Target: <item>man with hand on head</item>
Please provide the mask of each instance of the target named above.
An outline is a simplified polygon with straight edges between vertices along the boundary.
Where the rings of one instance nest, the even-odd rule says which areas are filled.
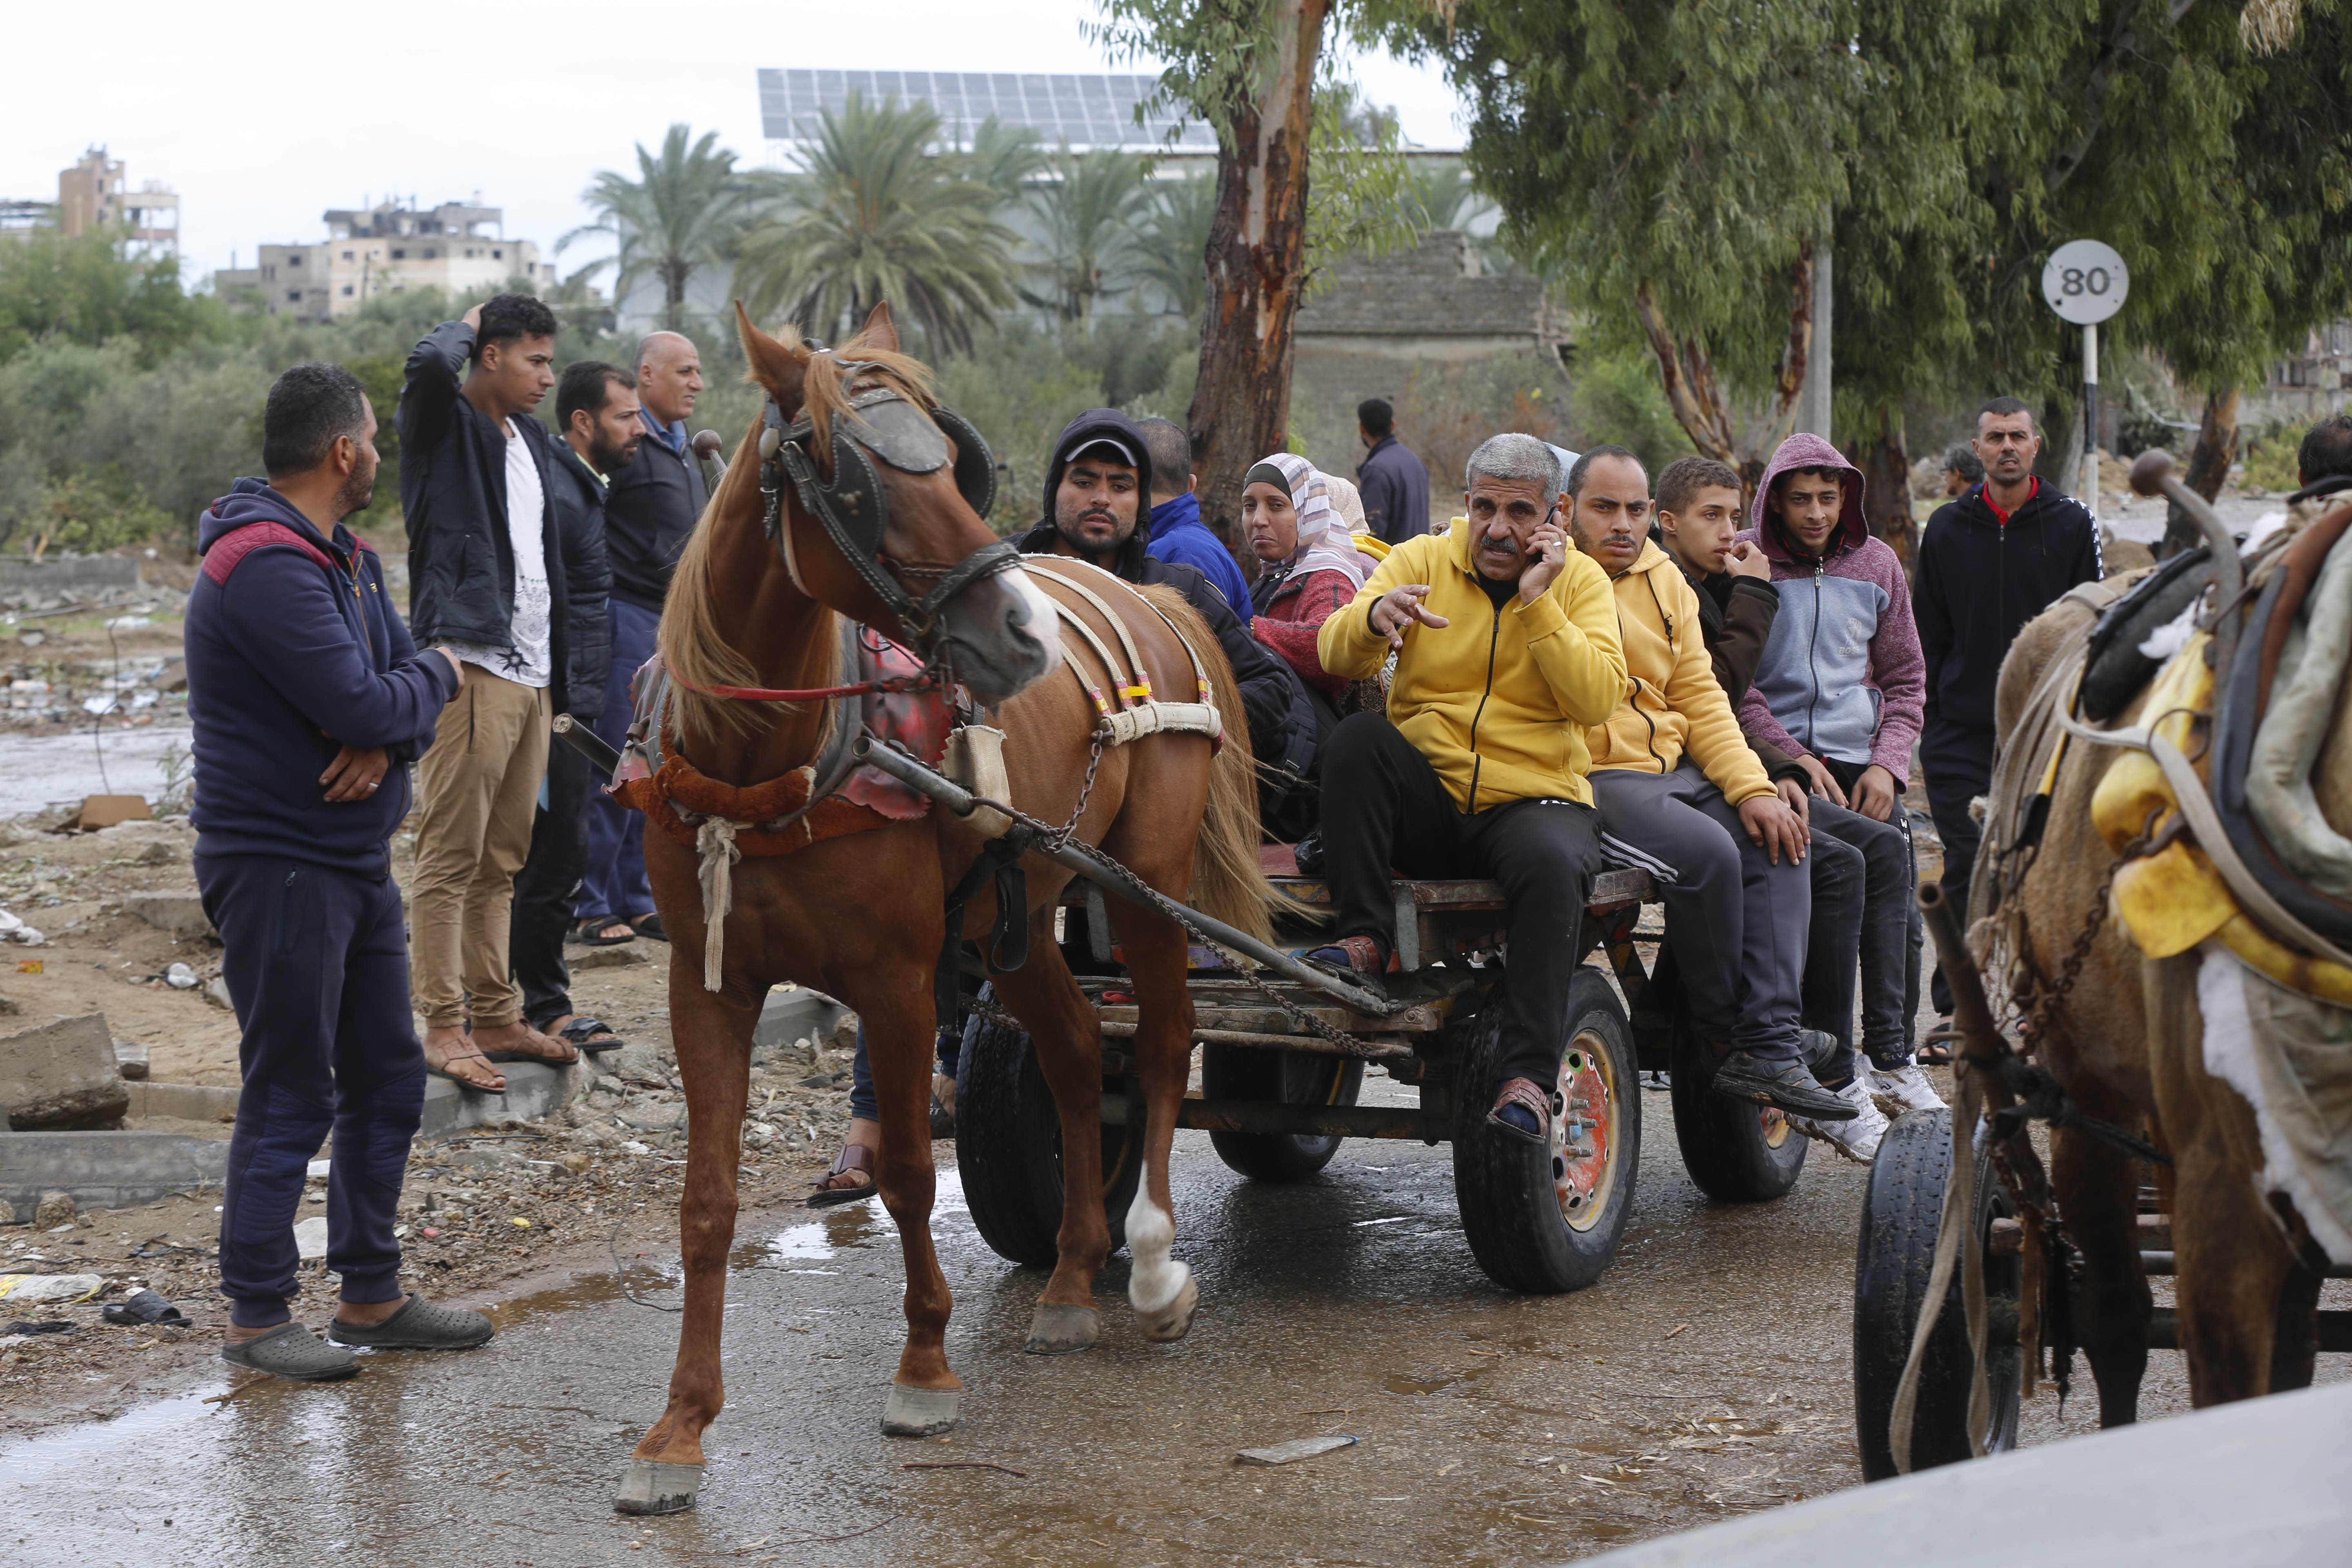
[[[609,569],[604,507],[611,478],[631,467],[644,437],[634,376],[607,363],[583,360],[566,368],[557,388],[556,416],[561,437],[554,448],[550,493],[563,563],[569,608],[568,712],[574,722],[592,726],[602,713],[610,658]],[[525,1021],[540,1032],[591,1052],[618,1049],[622,1042],[596,1018],[580,1016],[572,1006],[564,947],[585,874],[591,807],[597,781],[588,759],[569,743],[550,745],[543,802],[535,817],[529,857],[516,882],[510,940],[512,972],[521,992]]]
[[[436,329],[411,352],[398,417],[415,636],[447,647],[469,668],[463,695],[442,712],[434,743],[422,761],[412,929],[427,1069],[470,1089],[499,1093],[506,1085],[496,1060],[534,1060],[560,1066],[578,1058],[576,1047],[530,1028],[511,975],[509,943],[514,881],[527,857],[555,712],[564,706],[570,633],[562,558],[551,505],[553,445],[531,413],[553,384],[554,312],[530,295],[499,295]]]
[[[1587,737],[1603,847],[1615,860],[1648,870],[1660,888],[1693,1029],[1717,1061],[1712,1082],[1719,1092],[1823,1120],[1851,1120],[1854,1108],[1821,1087],[1804,1063],[1801,992],[1811,902],[1805,825],[1783,802],[1747,742],[1713,669],[1696,595],[1672,558],[1649,541],[1649,478],[1631,450],[1607,443],[1586,451],[1570,473],[1564,496],[1571,542],[1612,580],[1631,684],[1622,700]]]
[[[1583,902],[1600,859],[1584,737],[1616,709],[1627,684],[1610,584],[1592,562],[1569,549],[1559,521],[1559,468],[1549,448],[1532,437],[1502,434],[1484,442],[1467,462],[1465,511],[1445,533],[1412,536],[1390,552],[1353,600],[1323,621],[1316,644],[1322,668],[1339,679],[1369,679],[1394,651],[1397,661],[1385,713],[1353,713],[1335,727],[1325,749],[1322,835],[1335,941],[1307,956],[1378,991],[1397,943],[1391,868],[1411,878],[1492,878],[1505,889],[1509,983],[1504,993],[1501,1061],[1495,1081],[1459,1087],[1491,1106],[1485,1124],[1494,1137],[1548,1149]]]
[[[328,1381],[358,1370],[347,1345],[462,1349],[491,1337],[487,1318],[428,1305],[401,1292],[394,1212],[424,1102],[425,1065],[412,1022],[401,894],[391,874],[389,839],[409,806],[407,765],[433,741],[436,718],[465,679],[458,658],[440,649],[419,655],[386,590],[380,559],[341,521],[370,503],[377,468],[376,419],[359,381],[341,366],[310,363],[281,374],[264,405],[266,482],[242,478],[200,520],[202,570],[188,600],[184,637],[196,768],[194,868],[205,912],[223,940],[223,973],[239,1026],[242,1087],[227,1163],[219,1246],[222,1289],[232,1307],[222,1353],[231,1363],[289,1378]],[[327,1266],[342,1279],[329,1344],[290,1318],[299,1258],[293,1233],[310,1163],[331,1131]]]
[[[709,500],[705,481],[688,444],[688,425],[704,384],[698,348],[676,331],[656,331],[642,340],[635,356],[635,378],[641,441],[633,461],[612,475],[604,510],[611,574],[610,654],[596,733],[616,751],[623,747],[633,715],[631,679],[655,651],[662,609],[677,562]],[[626,942],[637,935],[663,939],[643,859],[644,818],[601,794],[592,802],[587,869],[574,937],[593,946]]]
[[[1233,555],[1201,519],[1189,438],[1181,427],[1165,418],[1149,418],[1136,422],[1148,451],[1153,479],[1151,502],[1149,512],[1147,554],[1153,559],[1194,567],[1216,588],[1237,616],[1250,602],[1249,584]]]

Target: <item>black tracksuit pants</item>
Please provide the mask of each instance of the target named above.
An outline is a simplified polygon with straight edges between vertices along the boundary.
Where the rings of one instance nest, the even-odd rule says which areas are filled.
[[[1335,914],[1334,936],[1371,935],[1388,953],[1396,950],[1395,905],[1390,870],[1409,878],[1487,878],[1502,884],[1507,906],[1507,973],[1497,1084],[1462,1087],[1462,1092],[1492,1094],[1502,1081],[1524,1076],[1549,1089],[1556,1079],[1564,1047],[1580,923],[1592,877],[1600,863],[1596,816],[1591,807],[1563,800],[1523,800],[1465,815],[1425,757],[1382,714],[1360,713],[1346,717],[1331,732],[1323,755],[1322,819],[1325,868]]]
[[[223,973],[241,1030],[242,1091],[229,1152],[220,1237],[222,1288],[237,1327],[270,1327],[289,1321],[299,1261],[293,1229],[302,1205],[307,1166],[331,1131],[332,1143],[326,1206],[329,1268],[341,1275],[341,1300],[372,1304],[399,1298],[400,1246],[393,1233],[410,1145],[421,1121],[425,1079],[422,1048],[413,1026],[406,935],[398,888],[387,873],[355,873],[271,856],[197,854],[194,863],[203,905],[224,943]]]
[[[588,857],[590,817],[594,783],[593,764],[572,746],[559,741],[550,747],[544,786],[546,802],[537,812],[528,858],[516,880],[510,917],[509,958],[511,973],[522,995],[523,1019],[537,1027],[572,1012],[564,944],[583,888]]]
[[[1920,752],[1931,814],[1943,847],[1941,886],[1965,924],[1969,889],[1983,832],[1969,811],[1971,800],[1990,793],[1995,748],[1995,729],[1946,722],[1931,716],[1923,730]],[[1954,1006],[1948,984],[1938,967],[1932,981],[1932,998],[1938,1012],[1948,1016]]]

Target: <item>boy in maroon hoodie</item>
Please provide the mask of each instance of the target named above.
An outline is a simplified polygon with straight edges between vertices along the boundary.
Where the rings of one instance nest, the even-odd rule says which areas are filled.
[[[1901,563],[1890,547],[1870,534],[1864,518],[1864,477],[1825,439],[1802,432],[1783,441],[1769,461],[1750,506],[1750,529],[1740,536],[1763,550],[1782,604],[1738,716],[1744,730],[1803,766],[1816,795],[1859,816],[1867,873],[1860,960],[1863,979],[1864,1064],[1853,1081],[1857,1095],[1925,1110],[1944,1103],[1912,1062],[1921,934],[1914,901],[1916,862],[1901,797],[1922,720],[1925,666]],[[1868,831],[1880,824],[1895,828],[1901,837]]]

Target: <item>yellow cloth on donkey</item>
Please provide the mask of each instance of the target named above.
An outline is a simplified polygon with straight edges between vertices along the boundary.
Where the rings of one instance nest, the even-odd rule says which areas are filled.
[[[2287,949],[2242,912],[2222,877],[2200,849],[2178,838],[2159,852],[2122,865],[2113,885],[2116,910],[2135,943],[2147,957],[2162,959],[2186,952],[2215,935],[2240,961],[2280,984],[2338,1006],[2352,1006],[2352,970]],[[2161,831],[2179,811],[2177,798],[2159,764],[2144,751],[2126,751],[2107,771],[2094,793],[2091,816],[2103,839],[2117,853],[2142,833]],[[2164,738],[2188,756],[2200,752],[2193,733],[2198,720],[2209,719],[2214,676],[2206,662],[2207,634],[2193,636],[2155,678],[2141,706],[2151,734]]]

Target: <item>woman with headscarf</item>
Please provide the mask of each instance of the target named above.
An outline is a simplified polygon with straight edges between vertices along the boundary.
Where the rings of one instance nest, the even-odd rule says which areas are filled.
[[[1245,478],[1241,519],[1262,573],[1251,587],[1253,636],[1284,659],[1313,689],[1328,696],[1339,694],[1348,682],[1325,671],[1317,651],[1317,631],[1330,615],[1353,601],[1366,576],[1366,563],[1331,502],[1326,477],[1302,457],[1279,452],[1252,467]]]

